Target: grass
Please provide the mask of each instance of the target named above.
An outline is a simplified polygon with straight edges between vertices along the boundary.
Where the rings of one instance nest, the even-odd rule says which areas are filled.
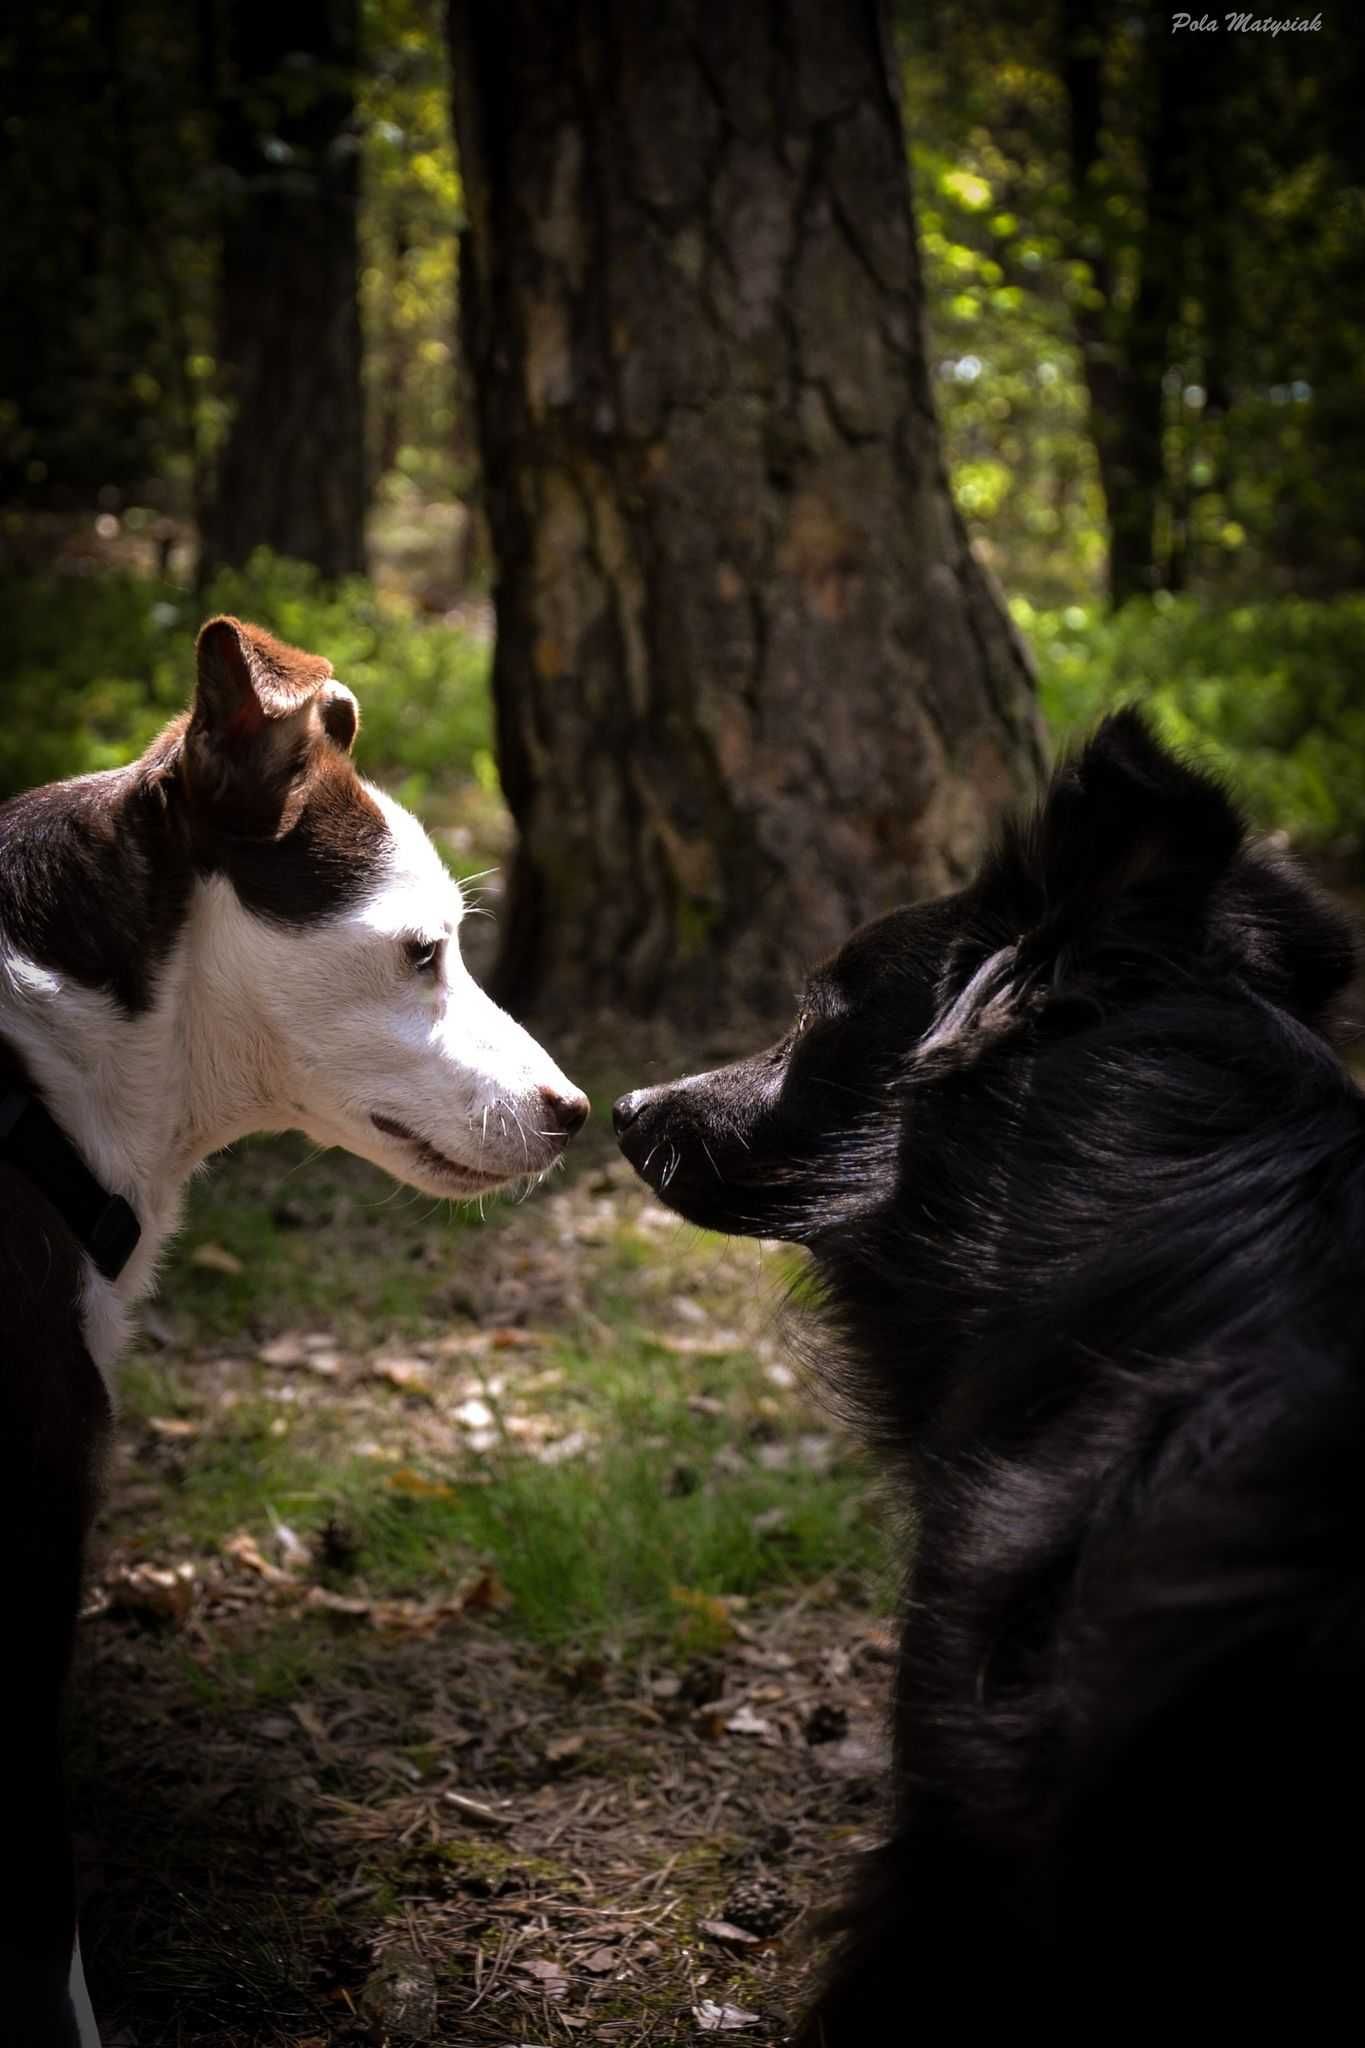
[[[776,2048],[810,1959],[799,1931],[801,1905],[828,1897],[834,1853],[872,1813],[885,1665],[864,1657],[882,1587],[880,1538],[861,1459],[792,1382],[774,1324],[795,1266],[787,1250],[711,1239],[666,1215],[591,1127],[560,1173],[524,1203],[456,1211],[399,1197],[367,1166],[284,1138],[241,1145],[197,1181],[141,1346],[123,1370],[120,1429],[74,1692],[72,1772],[78,1821],[102,1872],[83,1910],[83,1940],[102,2023],[154,2048],[361,2048],[384,2033],[372,2015],[389,1955],[413,1949],[436,1987],[439,2040],[490,2048],[587,2038],[681,2048],[708,1997],[764,2016],[745,2038]],[[772,1835],[794,1917],[790,1948],[764,1940],[734,1955],[707,1936]],[[813,1706],[847,1705],[860,1732],[847,1769],[830,1771],[802,1734]],[[189,1573],[194,1598],[173,1616],[129,1590],[169,1568]],[[497,1815],[491,1836],[467,1820],[460,1798]],[[563,1967],[552,1994],[536,1971]]]
[[[244,1529],[270,1558],[281,1554],[280,1524],[310,1552],[312,1579],[375,1599],[434,1597],[480,1566],[494,1571],[512,1622],[543,1642],[587,1636],[662,1640],[690,1651],[729,1634],[729,1603],[837,1574],[864,1600],[875,1582],[880,1550],[862,1462],[794,1389],[771,1328],[793,1265],[788,1253],[727,1244],[668,1220],[618,1165],[588,1160],[525,1204],[478,1212],[382,1199],[384,1178],[345,1158],[308,1159],[302,1143],[278,1139],[245,1145],[198,1183],[152,1319],[164,1347],[135,1354],[122,1375],[128,1509],[116,1487],[110,1538],[126,1560],[186,1558],[202,1571]]]

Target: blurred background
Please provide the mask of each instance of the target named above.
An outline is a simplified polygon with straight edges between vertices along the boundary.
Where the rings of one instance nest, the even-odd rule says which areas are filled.
[[[603,334],[629,266],[686,281],[686,230],[750,313],[723,308],[705,274],[714,350],[754,357],[823,290],[838,299],[819,350],[858,384],[868,308],[838,267],[766,281],[785,206],[813,240],[810,192],[776,190],[760,173],[762,87],[718,35],[714,62],[755,105],[747,153],[717,154],[717,103],[684,51],[691,9],[659,9],[654,40],[573,81],[584,129],[566,156],[536,151],[520,120],[557,125],[575,60],[553,51],[573,10],[527,7],[522,46],[487,34],[465,53],[469,98],[515,100],[506,157],[462,174],[452,127],[451,45],[476,33],[426,0],[279,7],[32,0],[0,30],[6,204],[0,237],[10,308],[0,339],[0,548],[7,622],[0,788],[121,759],[186,695],[189,632],[210,605],[236,605],[328,653],[364,697],[368,763],[441,822],[451,784],[472,776],[498,800],[488,681],[495,576],[486,456],[521,431],[517,461],[583,482],[613,435],[650,442],[652,421],[594,423],[590,410],[628,352],[656,395],[710,408],[716,445],[744,431],[662,286],[655,327]],[[916,195],[924,364],[956,504],[1032,648],[1054,739],[1122,692],[1149,696],[1170,729],[1226,755],[1268,821],[1333,851],[1358,846],[1363,814],[1356,652],[1365,557],[1365,251],[1358,35],[1341,23],[1303,34],[1172,34],[1170,11],[1107,0],[926,0],[892,9],[887,31]],[[517,423],[471,314],[480,203],[512,268],[487,305],[520,365],[553,384],[561,343],[574,359],[537,417]],[[867,151],[847,164],[844,200],[874,265],[896,207]],[[858,7],[775,10],[774,35],[821,73],[830,24]],[[676,497],[652,523],[712,523],[725,480],[707,476],[703,498]],[[884,298],[909,284],[898,250],[877,280]],[[856,406],[830,432],[875,433]],[[848,687],[835,634],[827,692]],[[503,548],[533,553],[532,514]],[[819,433],[789,404],[801,453]],[[885,481],[879,519],[904,512]]]
[[[279,1139],[239,1147],[200,1183],[124,1382],[120,1444],[92,1582],[76,1717],[87,1957],[113,2041],[231,2043],[780,2040],[800,1970],[800,1917],[875,1816],[885,1645],[879,1508],[858,1454],[794,1375],[777,1321],[799,1267],[781,1248],[727,1245],[674,1225],[615,1158],[600,1111],[622,1087],[698,1064],[784,1019],[799,972],[862,916],[969,876],[1001,813],[1035,791],[1051,752],[1113,703],[1136,698],[1349,897],[1365,854],[1365,38],[1342,9],[1306,29],[1180,28],[1172,11],[1118,0],[658,0],[455,0],[29,1],[0,23],[1,260],[8,304],[0,335],[0,792],[130,759],[190,694],[198,622],[227,608],[328,657],[362,702],[361,767],[416,808],[471,893],[470,956],[600,1105],[565,1174],[521,1206],[433,1212],[359,1164]]]

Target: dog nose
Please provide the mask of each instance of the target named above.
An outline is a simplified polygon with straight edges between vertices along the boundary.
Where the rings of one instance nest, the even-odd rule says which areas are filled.
[[[620,1137],[637,1118],[644,1104],[647,1091],[642,1089],[629,1092],[618,1099],[614,1105],[612,1114],[615,1133]]]
[[[553,1134],[561,1135],[566,1142],[580,1129],[588,1117],[590,1106],[588,1098],[579,1090],[565,1096],[549,1089],[541,1089],[542,1099]]]

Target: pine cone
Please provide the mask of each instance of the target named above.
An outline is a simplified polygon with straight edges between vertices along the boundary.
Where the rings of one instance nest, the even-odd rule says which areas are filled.
[[[784,1885],[774,1877],[762,1873],[741,1880],[736,1884],[722,1907],[721,1919],[761,1938],[771,1937],[786,1927],[799,1911],[798,1903]]]

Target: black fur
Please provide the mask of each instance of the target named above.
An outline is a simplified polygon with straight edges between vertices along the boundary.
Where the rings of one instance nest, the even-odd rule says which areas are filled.
[[[1348,930],[1292,867],[1251,846],[1224,792],[1159,749],[1135,714],[1120,714],[1058,776],[1037,818],[1009,837],[968,891],[865,927],[811,979],[795,1031],[759,1058],[624,1098],[616,1112],[624,1151],[667,1202],[698,1224],[806,1243],[822,1292],[818,1366],[883,1448],[914,1517],[896,1694],[891,1830],[855,1879],[830,1971],[799,2036],[804,2048],[871,2048],[953,2020],[1034,2020],[1098,2038],[1157,2023],[1264,2021],[1286,2000],[1306,2040],[1355,1984],[1365,1733],[1365,1104],[1327,1040],[1328,1014],[1353,968]]]

